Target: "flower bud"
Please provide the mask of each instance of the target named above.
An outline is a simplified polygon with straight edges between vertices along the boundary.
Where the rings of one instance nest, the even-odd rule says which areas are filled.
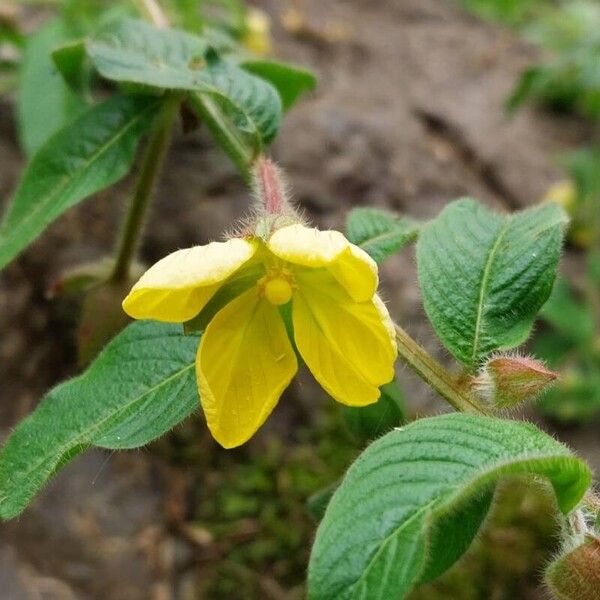
[[[533,399],[548,389],[557,378],[558,374],[548,369],[539,361],[529,357],[506,355],[496,355],[488,359],[472,383],[476,392],[490,404],[500,408],[506,408],[514,406],[526,400]]]
[[[574,549],[560,556],[550,564],[546,571],[545,582],[556,598],[563,600],[598,600],[600,591],[600,539],[594,536],[587,536],[585,542]]]

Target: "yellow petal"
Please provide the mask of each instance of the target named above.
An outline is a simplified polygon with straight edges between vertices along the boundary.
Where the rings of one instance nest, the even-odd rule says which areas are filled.
[[[300,276],[293,304],[294,336],[299,352],[316,379],[333,398],[342,403],[353,406],[369,405],[380,397],[379,386],[389,382],[394,377],[394,364],[397,352],[393,327],[386,308],[378,297],[365,302],[356,302],[350,299],[341,287],[330,279],[318,274]]]
[[[268,241],[267,246],[275,255],[284,260],[301,266],[317,268],[326,268],[356,301],[370,300],[376,291],[378,283],[378,276],[377,265],[363,250],[352,244],[339,232],[331,230],[321,231],[315,228],[309,228],[299,224],[295,224],[277,230]]]
[[[216,292],[224,281],[251,259],[257,248],[257,242],[236,238],[223,242],[216,242],[177,251],[165,257],[150,268],[133,287],[123,303],[123,308],[127,314],[136,319],[153,319],[169,322],[183,322],[194,318]]]
[[[241,445],[251,437],[264,422],[278,402],[280,396],[297,371],[297,361],[282,319],[277,308],[258,296],[254,287],[240,296],[221,310],[210,323],[203,335],[197,356],[196,370],[202,405],[209,429],[216,440],[227,449]]]

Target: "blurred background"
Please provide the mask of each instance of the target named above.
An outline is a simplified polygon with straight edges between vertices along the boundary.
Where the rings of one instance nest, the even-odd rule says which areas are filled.
[[[517,210],[550,198],[561,202],[573,218],[559,280],[528,348],[563,374],[558,387],[523,414],[574,447],[598,472],[600,457],[600,145],[600,4],[595,0],[552,1],[548,0],[261,0],[244,5],[232,0],[167,0],[165,8],[190,29],[202,14],[220,20],[252,51],[286,60],[316,72],[320,84],[287,115],[271,153],[287,174],[294,199],[319,226],[342,228],[352,206],[376,206],[419,219],[433,217],[451,200],[468,194],[501,211]],[[92,451],[68,465],[19,519],[0,525],[0,599],[5,600],[156,600],[237,599],[300,600],[321,490],[336,481],[369,439],[381,433],[376,422],[365,432],[304,373],[286,393],[274,415],[247,446],[226,452],[211,439],[199,415],[143,451],[115,454]],[[0,275],[0,440],[29,412],[49,387],[78,372],[76,331],[81,299],[51,295],[65,269],[109,254],[131,185],[131,177],[97,198],[70,211]],[[4,209],[17,184],[27,156],[40,141],[22,123],[34,118],[61,123],[61,113],[76,110],[68,94],[51,86],[32,89],[28,82],[34,70],[53,76],[48,50],[64,41],[64,28],[91,34],[101,16],[127,2],[91,0],[0,1],[0,204]],[[550,517],[551,498],[543,486],[512,479],[501,487],[502,507],[494,510],[477,542],[464,559],[439,581],[415,592],[412,599],[492,600],[548,598],[538,581],[541,567],[556,550],[556,525]],[[173,250],[214,239],[247,211],[251,195],[230,162],[201,129],[186,133],[179,128],[156,197],[140,257],[149,264]],[[382,266],[383,294],[397,320],[441,360],[446,360],[427,322],[420,302],[412,247]],[[444,403],[399,365],[400,396],[393,403],[409,419],[446,410]]]

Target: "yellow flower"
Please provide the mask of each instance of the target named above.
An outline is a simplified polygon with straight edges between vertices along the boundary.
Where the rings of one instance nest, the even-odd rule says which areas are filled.
[[[259,56],[265,56],[269,54],[272,48],[271,33],[270,35],[271,25],[271,21],[268,15],[259,9],[249,8],[245,20],[245,30],[242,38],[242,42],[250,51]]]
[[[152,319],[169,322],[184,322],[209,315],[196,357],[196,372],[201,401],[209,428],[215,439],[226,448],[238,446],[248,440],[266,420],[298,369],[295,347],[315,378],[334,399],[351,407],[374,403],[380,396],[379,387],[392,379],[397,351],[394,328],[386,308],[376,293],[378,283],[377,266],[369,256],[336,231],[320,231],[295,222],[276,229],[277,215],[290,215],[275,168],[270,162],[264,160],[259,167],[258,194],[263,196],[266,215],[247,236],[176,251],[152,266],[140,279],[123,302],[124,311],[135,319]],[[285,313],[291,316],[286,325]]]

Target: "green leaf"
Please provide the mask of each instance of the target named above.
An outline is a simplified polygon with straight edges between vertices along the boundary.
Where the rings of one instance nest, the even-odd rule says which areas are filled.
[[[270,61],[253,60],[244,62],[242,64],[243,69],[271,83],[277,90],[281,98],[284,110],[287,111],[294,105],[302,94],[308,92],[312,91],[316,88],[317,80],[312,72],[287,64],[278,62]]]
[[[32,155],[46,142],[49,137],[82,111],[85,105],[64,82],[52,62],[51,53],[54,48],[68,40],[69,36],[66,26],[61,20],[53,20],[46,24],[37,32],[28,38],[21,65],[18,111],[20,138],[23,147],[28,155]]]
[[[91,67],[86,53],[85,42],[82,40],[77,40],[58,47],[52,53],[52,59],[56,68],[70,88],[80,95],[85,96],[89,94]]]
[[[512,113],[522,106],[525,101],[530,97],[543,78],[543,70],[538,67],[530,67],[522,73],[516,85],[508,97],[505,102],[505,108],[507,112]]]
[[[112,24],[86,43],[86,49],[95,67],[104,78],[115,81],[141,84],[164,89],[196,90],[203,89],[206,83],[201,75],[202,68],[206,66],[205,56],[209,47],[203,39],[185,32],[171,29],[159,28],[143,21],[132,19],[124,19],[116,23]]]
[[[402,600],[416,584],[432,580],[449,568],[468,548],[488,509],[496,482],[506,474],[531,474],[548,478],[554,488],[560,510],[566,513],[576,506],[591,483],[590,469],[564,446],[529,424],[486,417],[455,413],[416,421],[400,430],[393,431],[369,446],[352,466],[330,502],[316,536],[309,567],[309,599],[363,600]]]
[[[262,79],[254,76],[232,63],[218,58],[205,40],[181,31],[157,28],[142,21],[126,19],[106,30],[88,42],[86,47],[93,64],[102,76],[112,81],[149,86],[161,89],[173,89],[199,93],[213,100],[231,123],[241,134],[249,138],[252,152],[257,153],[262,146],[273,139],[280,125],[282,109],[280,97],[274,87]]]
[[[47,394],[36,410],[14,430],[0,453],[0,518],[7,519],[18,515],[53,474],[69,460],[92,445],[112,449],[135,448],[146,444],[168,431],[198,407],[198,395],[195,380],[194,367],[198,336],[184,336],[180,326],[149,321],[140,321],[132,324],[111,342],[83,375],[59,385]]]
[[[92,107],[51,137],[36,154],[28,166],[0,228],[0,269],[4,266],[40,234],[43,230],[66,210],[94,193],[111,185],[123,177],[131,167],[140,138],[149,128],[160,105],[160,99],[143,97],[124,97],[116,96],[102,104]]]
[[[371,208],[356,208],[349,213],[346,226],[349,240],[363,249],[379,264],[417,238],[419,231],[419,225],[411,219],[404,217],[399,217],[381,209]]]
[[[543,319],[552,325],[556,330],[576,344],[584,346],[592,343],[595,329],[593,316],[588,306],[576,300],[566,280],[559,278],[556,282],[549,298],[542,308],[540,315]]]
[[[459,360],[469,367],[476,367],[490,352],[516,347],[528,337],[537,313],[552,291],[567,217],[557,204],[549,203],[511,215],[502,215],[492,212],[472,199],[463,199],[452,203],[422,229],[417,245],[417,263],[419,280],[426,312],[436,332],[448,350]]]
[[[360,440],[366,440],[370,441],[386,433],[391,429],[401,425],[406,421],[404,396],[396,380],[381,387],[381,396],[377,402],[363,407],[342,406],[345,423],[352,434]]]

